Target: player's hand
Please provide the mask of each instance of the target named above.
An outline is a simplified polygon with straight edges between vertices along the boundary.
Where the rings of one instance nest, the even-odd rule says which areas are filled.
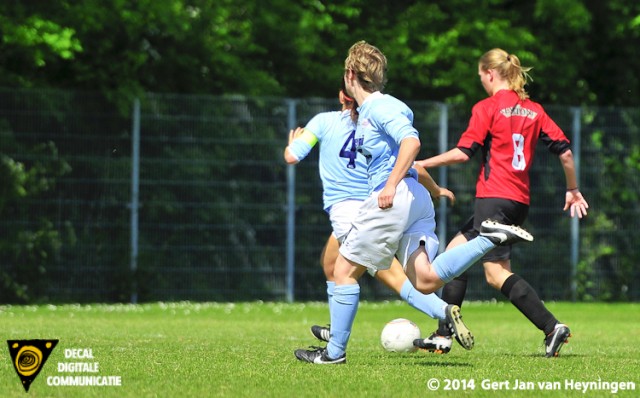
[[[394,186],[385,185],[385,186],[380,192],[378,198],[378,202],[379,208],[383,209],[387,209],[393,207],[393,200],[395,196],[396,190]]]
[[[295,129],[290,130],[289,137],[289,144],[290,146],[292,142],[303,133],[304,129],[305,128],[299,127],[298,127]]]
[[[453,192],[445,188],[440,187],[439,192],[433,198],[438,199],[442,197],[445,197],[450,201],[451,205],[454,205],[456,200],[455,196]]]
[[[583,197],[581,193],[577,189],[572,191],[567,191],[565,197],[565,205],[563,211],[570,209],[570,216],[573,217],[576,215],[580,218],[587,215],[587,210],[589,206],[587,202]]]
[[[426,167],[424,165],[424,160],[426,159],[421,159],[423,160],[417,160],[416,159],[415,164],[417,164],[422,167],[426,169]]]

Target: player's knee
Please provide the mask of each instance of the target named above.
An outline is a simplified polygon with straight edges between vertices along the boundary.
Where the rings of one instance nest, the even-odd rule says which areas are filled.
[[[502,284],[500,283],[495,279],[487,275],[486,278],[487,284],[493,288],[497,290],[500,290]]]
[[[485,268],[485,279],[488,285],[494,288],[500,288],[496,286],[498,282],[498,275],[499,273],[494,270],[489,269]]]
[[[437,276],[429,277],[426,275],[418,275],[416,282],[416,286],[415,286],[417,290],[424,294],[428,294],[433,292],[443,285],[443,284]]]
[[[488,284],[493,288],[497,290],[501,289],[505,281],[512,273],[502,269],[497,272],[485,272],[485,277]]]

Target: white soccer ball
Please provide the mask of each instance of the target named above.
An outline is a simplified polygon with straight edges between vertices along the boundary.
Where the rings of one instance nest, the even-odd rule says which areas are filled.
[[[421,337],[420,329],[416,324],[409,320],[402,318],[398,318],[387,323],[383,329],[381,335],[381,343],[384,349],[389,352],[413,352],[418,349],[413,345],[413,341]]]

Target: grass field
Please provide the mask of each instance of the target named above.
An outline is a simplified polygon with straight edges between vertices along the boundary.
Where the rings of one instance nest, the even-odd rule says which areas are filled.
[[[493,397],[640,396],[640,304],[618,304],[548,303],[548,308],[572,328],[573,336],[558,358],[543,358],[542,335],[509,303],[465,303],[463,310],[465,320],[476,336],[476,347],[470,352],[455,346],[447,356],[427,353],[393,354],[384,352],[379,343],[379,333],[386,322],[397,317],[413,319],[427,335],[436,323],[401,302],[364,303],[360,306],[349,347],[346,366],[319,366],[298,362],[293,355],[294,349],[319,344],[307,331],[313,323],[327,323],[328,313],[325,303],[166,303],[128,305],[0,306],[0,336],[3,340],[58,339],[58,344],[26,394],[14,369],[7,347],[0,353],[0,397],[384,397],[451,397],[464,396]],[[121,376],[121,386],[50,386],[69,376]],[[73,362],[98,363],[98,372],[64,373],[59,367]],[[65,354],[73,347],[92,351],[93,359],[66,358]],[[585,394],[575,382],[593,383]],[[628,382],[635,383],[635,391],[621,391]],[[517,379],[529,390],[513,390]],[[439,384],[436,391],[430,390],[435,384]],[[556,390],[544,390],[545,385]]]

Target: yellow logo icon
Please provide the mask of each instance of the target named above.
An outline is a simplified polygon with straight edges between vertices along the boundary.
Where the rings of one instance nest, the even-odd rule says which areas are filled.
[[[26,392],[41,370],[53,350],[57,344],[59,340],[8,340],[7,341],[12,362]]]

